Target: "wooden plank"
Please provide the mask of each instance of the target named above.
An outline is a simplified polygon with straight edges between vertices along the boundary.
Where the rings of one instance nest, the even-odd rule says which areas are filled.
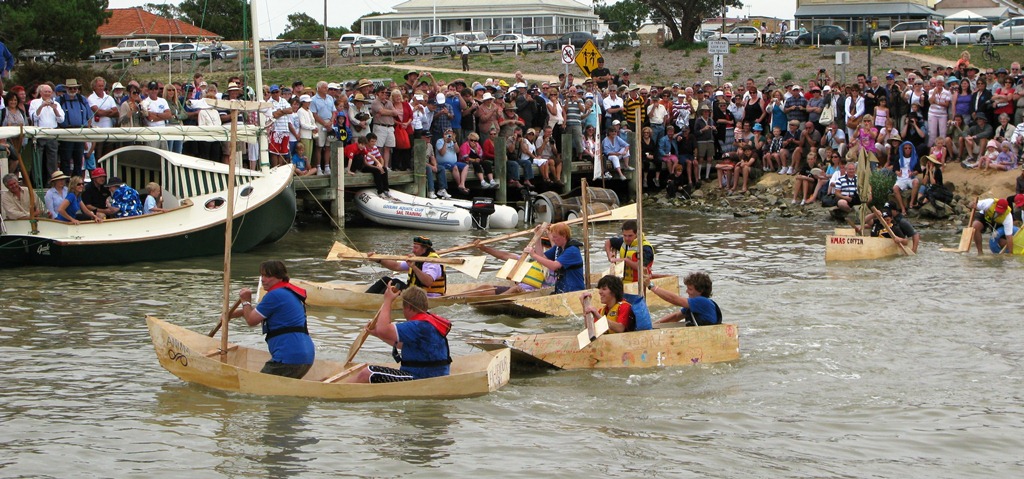
[[[359,363],[338,373],[330,377],[323,380],[322,383],[333,383],[338,381],[362,369],[368,365],[365,363]]]

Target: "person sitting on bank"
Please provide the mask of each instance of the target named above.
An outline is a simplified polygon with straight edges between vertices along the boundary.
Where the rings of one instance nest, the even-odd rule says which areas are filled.
[[[659,319],[656,323],[678,322],[685,319],[685,326],[701,326],[721,324],[723,316],[720,308],[715,301],[711,299],[712,293],[712,280],[706,272],[693,272],[684,278],[687,296],[683,297],[675,292],[656,287],[653,283],[648,282],[648,288],[658,296],[671,304],[683,307],[680,311],[669,314]]]
[[[266,292],[261,301],[255,308],[252,304],[252,290],[244,287],[240,292],[241,307],[235,311],[232,317],[243,317],[248,325],[252,327],[261,325],[272,358],[262,367],[261,373],[300,379],[310,370],[315,358],[315,347],[309,335],[305,307],[306,293],[303,289],[291,284],[284,263],[278,260],[268,260],[261,263],[259,268],[261,285]]]
[[[393,284],[400,290],[412,286],[421,286],[426,292],[429,297],[436,297],[446,294],[446,271],[444,265],[428,262],[414,262],[390,260],[373,260],[374,253],[369,253],[370,260],[376,261],[383,266],[393,271],[408,271],[408,277],[406,282],[388,277],[381,278],[365,292],[377,294],[385,292],[388,286]],[[424,236],[415,236],[412,241],[412,256],[438,258],[438,254],[434,251],[432,241]]]
[[[994,231],[1000,224],[1005,232],[1013,232],[1013,219],[1009,203],[1005,198],[987,198],[972,203],[973,218],[972,225],[974,229],[974,241],[979,255],[982,254],[982,234],[988,231]],[[1013,234],[1006,234],[1003,240],[998,243],[1004,253],[1013,254]]]
[[[554,273],[544,267],[535,261],[529,261],[530,268],[524,277],[522,281],[513,286],[495,286],[494,294],[498,295],[503,294],[510,294],[533,291],[540,288],[552,286],[556,283],[557,277]],[[521,257],[513,253],[502,251],[483,244],[478,239],[472,243],[480,251],[499,259],[507,261],[511,260],[516,261]],[[544,248],[551,248],[551,243],[548,237],[541,237],[539,241]]]
[[[142,215],[143,206],[138,194],[135,190],[126,184],[119,177],[111,177],[110,181],[107,185],[110,195],[107,207],[114,210],[113,216],[119,218],[124,218]]]
[[[595,319],[606,315],[608,321],[609,331],[616,333],[631,332],[650,328],[649,324],[644,327],[638,327],[636,316],[630,303],[624,299],[624,286],[621,278],[611,275],[605,275],[598,282],[598,293],[601,304],[600,311],[593,305],[584,308],[584,314],[591,313]],[[585,304],[591,297],[591,293],[587,291],[580,295],[580,301]]]
[[[524,250],[531,258],[542,266],[555,273],[557,278],[553,294],[583,290],[585,287],[582,254],[580,248],[583,243],[571,239],[571,231],[569,226],[564,223],[558,223],[548,227],[547,233],[554,246],[542,252],[540,245],[534,244],[532,249],[528,248]]]
[[[2,193],[2,208],[2,218],[5,220],[18,220],[36,218],[44,218],[48,217],[45,207],[40,199],[34,195],[30,195],[26,189],[23,189],[18,181],[16,174],[9,173],[3,176],[2,183],[6,188]],[[33,213],[32,199],[36,200]]]
[[[622,235],[607,239],[605,243],[604,248],[609,261],[613,264],[625,262],[623,282],[628,283],[634,283],[638,281],[638,268],[639,264],[638,251],[638,241],[643,247],[644,275],[649,278],[652,273],[652,268],[655,254],[652,245],[645,239],[637,239],[637,220],[625,220],[621,227]]]
[[[363,383],[387,383],[429,378],[449,375],[451,361],[450,350],[447,337],[452,325],[450,321],[427,310],[428,304],[427,294],[420,287],[410,286],[403,291],[389,284],[384,292],[383,306],[373,328],[367,328],[368,333],[379,338],[393,347],[393,357],[400,365],[399,369],[375,365],[370,365],[359,372],[352,382]],[[392,304],[400,295],[403,303],[402,313],[406,321],[398,324],[393,323],[391,318]]]

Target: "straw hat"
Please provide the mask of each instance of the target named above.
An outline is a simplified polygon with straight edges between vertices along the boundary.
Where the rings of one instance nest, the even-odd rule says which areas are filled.
[[[53,182],[60,180],[68,180],[70,176],[68,176],[61,171],[57,170],[52,173],[49,181],[52,183]]]

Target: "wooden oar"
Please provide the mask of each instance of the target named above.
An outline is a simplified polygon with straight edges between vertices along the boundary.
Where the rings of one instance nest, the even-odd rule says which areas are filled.
[[[228,313],[227,318],[222,318],[217,322],[215,326],[208,334],[209,337],[214,337],[221,328],[223,324],[227,321],[229,321],[231,316],[236,310],[241,303],[241,299],[239,297],[230,309]]]
[[[889,225],[885,222],[881,212],[876,208],[872,206],[871,208],[875,215],[876,221],[880,221],[885,230],[890,236],[893,241],[902,251],[904,255],[910,256],[916,254],[912,251],[907,249],[903,244],[899,242],[897,237]]]
[[[523,267],[529,255],[524,252],[519,254],[519,256],[510,272],[504,277],[515,282],[520,282],[526,275],[530,268],[523,268]],[[523,251],[532,249],[548,226],[547,222],[535,227],[535,233]]]
[[[339,242],[335,242],[326,259],[330,261],[351,260],[393,260],[397,261],[428,262],[447,265],[474,278],[478,277],[486,260],[486,256],[472,256],[460,258],[441,258],[393,255],[376,255],[371,256],[346,246]]]
[[[603,316],[595,321],[593,318],[593,313],[587,312],[583,315],[586,328],[577,335],[577,341],[579,349],[582,349],[588,345],[609,330],[607,317]],[[590,297],[586,298],[581,298],[581,302],[585,311],[590,305]]]
[[[369,322],[367,326],[362,329],[350,348],[344,364],[347,365],[351,363],[369,334],[369,330],[374,328],[380,316],[387,305],[382,304],[373,318]]]
[[[974,235],[973,219],[976,212],[977,204],[980,200],[980,196],[976,196],[974,207],[972,207],[963,231],[957,250],[959,252],[966,252],[970,250],[970,243],[972,242]]]
[[[473,248],[478,244],[483,245],[490,244],[528,235],[534,232],[532,229],[525,230],[479,241],[478,243],[470,243],[440,250],[436,250],[439,255],[444,255]],[[616,221],[636,218],[635,213],[635,207],[627,205],[589,216],[589,222],[600,221]],[[563,222],[567,225],[571,226],[582,222],[583,218],[576,218]]]

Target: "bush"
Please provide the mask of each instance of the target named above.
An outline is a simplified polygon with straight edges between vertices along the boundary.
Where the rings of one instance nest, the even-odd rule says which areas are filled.
[[[75,78],[83,86],[83,91],[92,90],[88,86],[95,77],[100,76],[107,79],[108,84],[113,83],[112,77],[106,72],[91,65],[66,64],[62,63],[51,64],[39,62],[25,62],[20,64],[15,71],[11,82],[7,87],[8,91],[12,85],[21,85],[27,87],[49,81],[58,84],[65,83],[67,79]]]
[[[779,84],[783,84],[786,82],[791,81],[794,77],[793,73],[791,71],[787,70],[782,72],[782,73],[779,77]]]
[[[872,173],[869,180],[872,193],[872,199],[869,203],[869,206],[881,209],[888,200],[890,196],[892,189],[896,182],[896,178],[891,171],[878,169]]]

